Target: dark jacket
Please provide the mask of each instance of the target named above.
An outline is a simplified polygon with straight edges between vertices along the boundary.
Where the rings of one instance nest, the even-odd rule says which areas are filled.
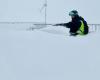
[[[70,28],[70,33],[77,33],[77,32],[81,26],[81,21],[83,21],[84,25],[84,34],[88,34],[88,29],[89,31],[87,23],[83,18],[79,16],[74,16],[76,17],[72,18],[72,21],[67,23],[58,24],[58,25],[68,27],[66,28]]]

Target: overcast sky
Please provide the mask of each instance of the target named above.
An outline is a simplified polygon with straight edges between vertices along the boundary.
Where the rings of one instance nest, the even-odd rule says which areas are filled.
[[[73,10],[74,9],[78,10],[80,15],[86,19],[88,23],[100,23],[100,19],[99,21],[100,15],[100,9],[99,11],[100,4],[100,0],[48,0],[47,17],[47,22],[49,23],[62,22],[66,22],[70,21],[70,17],[68,15],[69,11]],[[28,21],[39,22],[43,22],[44,20],[44,12],[43,10],[40,14],[40,10],[43,5],[45,0],[0,0],[0,21]]]

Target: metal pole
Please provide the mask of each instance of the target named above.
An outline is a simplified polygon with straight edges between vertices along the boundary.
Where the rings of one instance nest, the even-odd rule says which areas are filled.
[[[45,26],[47,23],[47,0],[45,0]]]

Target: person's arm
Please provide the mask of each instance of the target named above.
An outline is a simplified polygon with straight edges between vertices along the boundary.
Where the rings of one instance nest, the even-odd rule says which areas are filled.
[[[61,24],[56,24],[52,26],[66,26],[67,23],[59,23]]]
[[[70,28],[70,27],[72,24],[72,22],[67,22],[69,23],[64,23],[52,25],[55,26],[63,26],[69,28]]]

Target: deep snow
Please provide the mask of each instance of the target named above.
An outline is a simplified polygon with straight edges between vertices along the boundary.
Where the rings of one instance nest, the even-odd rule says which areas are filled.
[[[99,45],[100,37],[100,31],[91,33],[89,35],[85,36],[78,36],[76,37],[68,36],[68,29],[61,27],[54,27],[50,26],[46,28],[42,29],[29,30],[29,25],[23,26],[21,25],[17,26],[18,25],[10,26],[6,26],[0,25],[0,80],[100,80],[100,43]]]

